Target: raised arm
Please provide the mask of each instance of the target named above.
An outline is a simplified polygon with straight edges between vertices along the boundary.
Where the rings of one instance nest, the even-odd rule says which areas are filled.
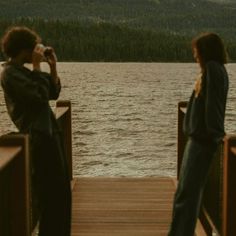
[[[57,69],[57,58],[54,49],[51,47],[44,47],[36,46],[32,56],[33,58],[33,62],[32,62],[34,70],[34,71],[38,71],[42,73],[42,76],[44,76],[49,79],[50,84],[49,100],[57,99],[59,96],[61,90],[61,86],[60,79],[58,76]],[[46,59],[47,62],[50,68],[50,75],[44,72],[41,72],[40,62],[41,62],[43,58]],[[49,53],[48,52],[45,56],[45,50],[46,48]]]
[[[26,73],[13,67],[10,67],[6,69],[6,70],[2,75],[2,80],[1,78],[2,86],[3,86],[6,93],[10,94],[13,99],[17,99],[17,101],[24,103],[36,103],[34,104],[46,103],[49,101],[50,95],[50,82],[48,78],[41,72],[37,71],[34,71]]]

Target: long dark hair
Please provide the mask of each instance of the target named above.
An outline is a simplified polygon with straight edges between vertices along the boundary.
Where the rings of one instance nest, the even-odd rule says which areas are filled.
[[[204,74],[207,62],[211,61],[215,61],[221,64],[222,65],[227,63],[228,56],[223,42],[222,40],[217,34],[213,33],[203,33],[198,36],[192,40],[192,50],[196,49],[197,51],[199,63]]]

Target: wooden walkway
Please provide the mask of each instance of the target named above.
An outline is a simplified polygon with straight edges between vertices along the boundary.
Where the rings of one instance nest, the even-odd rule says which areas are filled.
[[[105,178],[76,178],[72,180],[73,193],[72,226],[72,236],[166,236],[170,224],[172,211],[173,197],[175,191],[176,183],[175,179],[171,178],[152,177],[148,178],[113,178],[109,177]],[[35,228],[31,219],[32,207],[30,204],[29,143],[27,135],[21,135],[9,135],[0,137],[0,235],[21,235],[30,236]],[[204,201],[204,206],[201,218],[208,235],[212,235],[218,231],[221,232],[215,235],[228,236],[236,236],[235,222],[236,214],[236,207],[235,203],[236,195],[235,187],[236,171],[236,136],[227,136],[224,140],[222,147],[224,152],[219,152],[214,167],[211,171],[209,180],[210,186],[209,191],[205,192]],[[57,117],[59,125],[64,132],[66,152],[68,158],[70,177],[72,178],[72,155],[71,114],[71,106],[69,102],[65,110],[66,102],[62,102],[58,103]],[[178,136],[178,171],[181,164],[185,142],[181,126],[184,115],[180,102],[178,116],[179,121]],[[207,236],[199,222],[194,236]],[[219,216],[223,219],[219,222]]]
[[[175,187],[174,180],[170,178],[80,178],[75,180],[73,191],[73,205],[72,228],[72,236],[162,236],[166,236],[171,217],[171,209]]]
[[[73,187],[73,202],[72,225],[72,236],[167,236],[168,229],[171,219],[173,198],[175,190],[175,181],[171,178],[161,178],[153,177],[151,178],[79,178],[74,180]],[[205,236],[201,226],[198,224],[196,236]]]

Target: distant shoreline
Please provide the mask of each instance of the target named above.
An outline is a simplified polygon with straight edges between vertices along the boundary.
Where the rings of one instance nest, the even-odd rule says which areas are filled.
[[[188,63],[194,62],[191,47],[191,40],[194,35],[190,35],[168,31],[155,31],[143,29],[131,28],[127,26],[101,22],[97,23],[83,24],[73,21],[62,21],[25,18],[13,21],[9,20],[0,20],[0,35],[3,35],[6,29],[13,25],[23,25],[35,29],[43,39],[43,44],[54,47],[59,61],[72,62],[116,62],[127,63],[131,62],[150,63],[161,62],[172,63]],[[236,40],[229,38],[224,41],[229,52],[230,62],[236,62]],[[0,53],[0,61],[4,58]]]

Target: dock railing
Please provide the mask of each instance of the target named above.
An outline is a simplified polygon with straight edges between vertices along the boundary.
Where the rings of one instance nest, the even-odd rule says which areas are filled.
[[[203,205],[200,217],[201,222],[206,232],[209,236],[215,235],[226,236],[236,236],[236,226],[235,222],[236,216],[236,135],[226,135],[222,143],[218,149],[212,164],[208,178],[204,194],[203,201]],[[182,161],[184,149],[185,144],[187,140],[183,133],[183,122],[186,111],[187,102],[180,102],[178,105],[178,149],[177,147],[178,158],[177,177],[179,177],[179,173]]]
[[[30,164],[29,141],[29,136],[17,133],[10,133],[12,134],[7,134],[0,137],[0,235],[9,236],[13,236],[17,235],[22,236],[30,236],[34,232],[37,220],[37,216],[34,215],[36,211],[32,208],[31,184],[30,180],[31,170]],[[62,132],[65,152],[68,163],[69,173],[71,180],[73,176],[72,167],[72,141],[71,118],[71,101],[58,101],[55,111],[57,121]]]
[[[0,235],[8,236],[19,235],[30,236],[34,228],[32,221],[31,191],[30,174],[29,139],[27,135],[17,134],[10,134],[0,137]],[[236,230],[235,222],[236,216],[236,139],[236,135],[228,135],[222,140],[222,144],[219,148],[213,162],[206,187],[203,203],[203,208],[200,219],[208,235],[215,233],[221,236],[236,236]],[[72,146],[71,117],[71,103],[68,101],[58,101],[55,113],[64,138],[64,146],[69,168],[69,172],[72,180]],[[187,140],[182,131],[182,126],[187,104],[186,102],[180,102],[178,106],[178,176],[180,168],[185,144]]]
[[[11,135],[5,135],[0,138],[0,235],[4,236],[23,235],[30,235],[30,190],[29,165],[28,140],[28,136],[17,134]]]
[[[72,150],[72,117],[71,106],[71,102],[67,100],[61,101],[63,100],[59,100],[56,104],[56,108],[55,112],[56,118],[62,132],[63,139],[64,143],[64,148],[66,156],[68,162],[69,174],[71,181],[73,178],[73,160],[72,155],[73,157]]]

